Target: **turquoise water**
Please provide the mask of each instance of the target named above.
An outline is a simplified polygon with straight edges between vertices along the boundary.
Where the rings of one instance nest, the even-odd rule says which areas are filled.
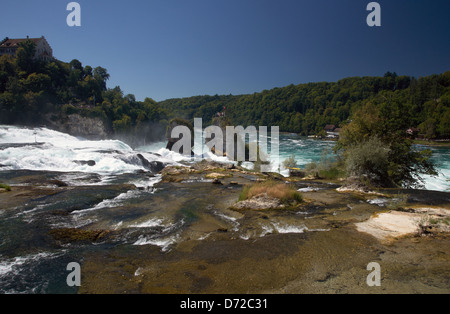
[[[311,162],[319,162],[324,155],[324,151],[327,151],[326,158],[332,158],[332,149],[337,142],[312,139],[309,138],[297,136],[293,134],[289,135],[282,134],[280,137],[280,162],[294,155],[297,162],[297,166],[301,168]],[[421,145],[415,145],[414,148],[419,150],[426,149],[431,149],[433,153],[432,158],[433,162],[436,164],[439,174],[437,177],[425,176],[423,177],[425,181],[425,189],[429,190],[446,191],[450,191],[450,147],[428,147]]]
[[[323,159],[329,161],[333,161],[336,157],[332,151],[337,141],[327,140],[320,140],[292,134],[280,134],[279,139],[279,159],[281,164],[289,157],[294,156],[298,167],[303,168],[308,164],[312,162],[318,163]],[[433,153],[432,157],[432,161],[436,164],[439,175],[434,177],[430,176],[423,176],[425,189],[429,190],[444,191],[450,191],[450,147],[431,147],[420,145],[415,145],[414,148],[418,150],[431,149]],[[167,142],[159,142],[140,148],[146,151],[161,153],[161,149],[165,148]],[[281,166],[280,173],[286,176],[290,173]],[[244,163],[243,166],[251,168],[253,165]],[[270,139],[268,139],[268,146],[270,152]],[[217,158],[222,161],[227,158]],[[272,171],[277,171],[275,166]],[[182,160],[182,156],[176,160]],[[271,156],[272,161],[275,158]],[[211,154],[209,157],[213,157]]]
[[[320,162],[321,158],[333,158],[332,150],[336,143],[335,141],[319,140],[293,135],[280,135],[280,148],[279,146],[280,160],[281,162],[291,156],[295,156],[295,159],[298,167],[302,168],[309,163],[314,162]]]

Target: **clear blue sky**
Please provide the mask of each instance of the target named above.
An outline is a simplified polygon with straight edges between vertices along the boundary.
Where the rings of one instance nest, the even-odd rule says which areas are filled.
[[[245,94],[288,85],[321,81],[335,81],[345,77],[381,75],[388,71],[418,77],[450,70],[450,0],[389,0],[379,1],[382,11],[382,27],[369,28],[366,23],[368,0],[136,0],[123,1],[109,0],[78,0],[81,7],[81,27],[69,27],[66,23],[68,0],[0,0],[0,38],[35,37],[45,36],[52,47],[56,58],[68,62],[76,58],[86,65],[106,67],[111,76],[107,87],[120,86],[125,93],[134,94],[139,101],[148,96],[158,101],[165,99],[198,95],[231,94]]]

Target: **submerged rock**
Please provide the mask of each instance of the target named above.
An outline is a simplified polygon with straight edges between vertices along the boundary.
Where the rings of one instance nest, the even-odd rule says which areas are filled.
[[[47,182],[58,187],[67,187],[68,185],[68,184],[62,181],[57,179],[52,179],[54,180],[50,180]]]
[[[215,184],[219,185],[223,185],[221,181],[217,178],[215,178],[212,183]]]
[[[73,162],[79,165],[87,165],[91,167],[96,165],[96,162],[93,160],[74,160]]]
[[[74,228],[62,228],[60,229],[56,229],[49,231],[49,235],[50,235],[56,240],[63,243],[82,242],[96,242],[106,237],[111,231],[105,230],[86,230]]]

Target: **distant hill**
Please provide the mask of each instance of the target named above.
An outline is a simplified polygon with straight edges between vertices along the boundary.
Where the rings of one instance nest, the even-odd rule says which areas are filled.
[[[408,76],[399,76],[395,73],[388,72],[382,77],[355,77],[347,78],[334,82],[321,82],[287,86],[248,95],[208,96],[198,96],[186,98],[167,100],[157,103],[171,115],[191,119],[195,117],[202,117],[204,121],[208,121],[225,107],[226,116],[236,125],[243,125],[268,126],[279,125],[280,131],[300,133],[304,135],[320,133],[326,125],[344,126],[351,117],[353,112],[367,102],[371,102],[377,105],[384,103],[401,102],[406,111],[402,114],[409,116],[411,127],[418,128],[428,138],[450,138],[450,71],[439,75],[433,75],[416,79]]]

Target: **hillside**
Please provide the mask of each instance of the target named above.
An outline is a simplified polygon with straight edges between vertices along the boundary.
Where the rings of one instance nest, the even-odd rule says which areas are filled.
[[[211,118],[225,107],[227,116],[236,125],[279,125],[281,131],[299,133],[304,135],[320,133],[327,124],[343,126],[351,117],[354,112],[368,102],[380,106],[384,104],[401,104],[401,116],[406,115],[410,122],[410,127],[419,127],[424,135],[428,138],[450,138],[450,72],[419,78],[400,76],[389,72],[383,77],[355,77],[342,79],[337,82],[324,82],[295,85],[265,91],[249,95],[231,96],[200,96],[178,99],[171,99],[158,103],[173,116],[179,116],[188,119],[196,117]]]

